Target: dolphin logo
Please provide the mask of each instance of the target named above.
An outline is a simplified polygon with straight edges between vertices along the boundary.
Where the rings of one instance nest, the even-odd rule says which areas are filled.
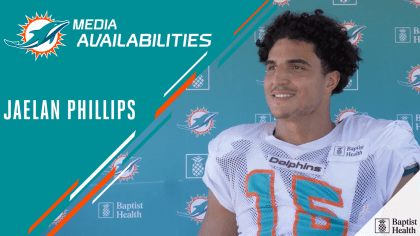
[[[190,123],[194,123],[191,127],[187,125],[177,125],[179,128],[187,130],[196,130],[202,127],[208,126],[210,122],[218,113],[216,112],[210,112],[208,113],[203,115],[203,116],[196,118],[195,118],[190,121],[195,121]]]
[[[420,75],[417,75],[413,76],[415,79],[412,83],[408,82],[397,81],[398,83],[399,84],[403,86],[410,87],[417,87],[419,86],[420,88]]]
[[[205,201],[200,204],[196,206],[195,205],[195,210],[190,213],[187,213],[177,212],[178,215],[184,217],[190,218],[197,217],[201,215],[206,213],[207,207],[207,201]]]
[[[347,33],[348,34],[351,41],[353,42],[357,40],[358,36],[359,33],[367,27],[365,26],[357,26],[356,24],[356,26],[348,30]]]
[[[412,4],[416,5],[416,9],[417,7],[420,3],[420,1],[410,0],[404,0],[402,1],[410,2]]]
[[[65,21],[54,21],[49,23],[45,25],[41,28],[37,30],[32,30],[27,33],[30,33],[34,35],[26,42],[21,44],[20,45],[18,41],[11,41],[4,39],[5,43],[9,46],[18,48],[23,49],[29,49],[37,47],[47,42],[52,43],[58,32],[70,23],[67,20]]]
[[[135,164],[142,159],[140,158],[134,160],[127,166],[129,166],[127,170],[125,171],[131,173],[133,171],[134,165]],[[116,165],[116,171],[120,166],[121,168],[122,159],[120,164],[116,164],[115,167]],[[124,170],[121,170],[117,172],[114,174],[118,176],[118,175]]]

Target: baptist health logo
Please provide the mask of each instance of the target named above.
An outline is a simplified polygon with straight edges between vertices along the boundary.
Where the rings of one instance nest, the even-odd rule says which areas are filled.
[[[19,25],[23,28],[21,34],[16,34],[22,37],[21,42],[17,41],[12,41],[4,39],[4,41],[8,46],[26,50],[26,52],[31,51],[33,55],[35,52],[35,60],[39,57],[45,55],[47,59],[49,54],[53,53],[57,56],[55,49],[58,49],[58,45],[66,46],[61,42],[64,35],[59,32],[70,23],[68,20],[62,21],[51,19],[51,14],[49,17],[46,12],[45,16],[40,16],[36,13],[35,17],[30,18],[26,16],[28,22],[23,25]]]
[[[259,113],[261,114],[255,114],[255,123],[261,123],[276,122],[276,118],[272,116],[273,115],[267,113],[263,114]]]
[[[344,90],[349,91],[357,91],[358,89],[358,69],[355,74],[351,77],[349,79],[348,83],[344,89]]]
[[[401,120],[406,121],[410,124],[411,127],[417,131],[420,130],[420,114],[397,114],[397,120]]]
[[[195,79],[191,84],[191,85],[186,88],[186,90],[210,90],[210,66],[208,66],[206,70],[205,70],[198,76]]]
[[[187,202],[188,206],[187,208],[187,212],[177,212],[178,215],[184,217],[189,218],[192,220],[196,221],[197,224],[203,221],[207,210],[207,203],[208,199],[203,193],[203,197],[198,195],[195,197],[191,197],[191,201]]]
[[[334,149],[334,155],[339,156],[344,156],[345,152],[345,146],[336,146]]]
[[[254,32],[254,42],[257,42],[259,40],[262,42],[264,39],[264,37],[266,33],[266,27],[259,27],[257,31]]]
[[[137,203],[137,202],[126,204],[119,202],[116,203],[116,208],[117,210],[115,215],[114,206],[114,202],[101,202],[99,203],[98,204],[98,218],[115,218],[113,217],[120,218],[141,218],[142,216],[141,212],[139,211],[143,209],[143,203]]]
[[[178,128],[188,130],[196,134],[196,138],[200,135],[204,135],[207,133],[211,134],[209,132],[212,128],[216,128],[214,126],[215,121],[213,118],[219,113],[215,112],[208,112],[204,107],[200,109],[198,108],[195,110],[191,110],[191,114],[187,115],[188,119],[186,121],[188,125],[181,125],[177,124]]]
[[[420,31],[419,27],[395,27],[395,43],[420,43]]]
[[[375,233],[389,233],[390,231],[390,220],[387,218],[375,218]]]
[[[186,179],[202,178],[204,174],[205,168],[205,164],[208,157],[208,154],[186,154]]]
[[[333,5],[357,5],[357,0],[333,0]]]
[[[114,218],[114,203],[112,202],[100,202],[102,203],[98,203],[98,218]]]

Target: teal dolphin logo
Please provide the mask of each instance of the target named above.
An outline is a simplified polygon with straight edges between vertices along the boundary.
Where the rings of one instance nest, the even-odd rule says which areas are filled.
[[[35,60],[40,55],[44,55],[47,57],[51,52],[57,55],[55,51],[58,47],[57,45],[64,45],[59,41],[62,40],[61,36],[65,35],[60,33],[60,31],[69,24],[69,20],[61,21],[51,19],[51,16],[48,17],[47,14],[39,16],[36,13],[36,17],[31,18],[27,17],[28,21],[25,25],[21,25],[24,31],[20,34],[17,34],[22,37],[21,41],[15,41],[4,39],[5,44],[11,47],[13,47],[26,50],[36,54]]]
[[[197,108],[195,111],[191,110],[192,114],[186,116],[188,116],[188,120],[186,121],[189,125],[179,125],[178,123],[177,127],[181,129],[188,130],[196,134],[197,137],[202,134],[203,135],[206,133],[210,133],[209,130],[214,127],[214,121],[215,123],[214,117],[218,115],[218,113],[216,112],[208,112],[205,108],[199,109]]]
[[[187,213],[181,212],[177,212],[178,215],[184,217],[192,219],[190,220],[195,220],[197,224],[203,221],[205,215],[207,210],[207,198],[205,195],[201,196],[194,197],[196,198],[191,197],[191,201],[187,202],[188,206],[187,208],[186,208],[188,212]]]
[[[345,22],[340,25],[347,31],[347,34],[352,45],[358,46],[358,43],[362,41],[361,39],[363,34],[361,33],[365,28],[366,30],[366,26],[362,25],[357,25],[353,22],[352,21],[348,22],[344,21]]]
[[[138,173],[137,170],[140,167],[137,163],[143,159],[140,157],[137,158],[133,157],[129,158],[132,159],[127,166],[125,164],[123,167],[123,163],[125,159],[128,155],[128,153],[125,154],[121,154],[113,161],[109,167],[112,170],[114,167],[116,172],[114,175],[115,178],[119,177],[119,182],[123,181],[124,180],[128,181],[128,179],[132,179],[134,180],[133,176]],[[107,174],[111,171],[104,171],[103,174]]]
[[[355,41],[357,40],[359,36],[357,35],[363,30],[367,27],[365,26],[357,26],[356,24],[356,26],[352,28],[347,31],[348,35],[349,35],[350,41]]]
[[[416,8],[420,5],[420,0],[404,0],[402,1],[410,2],[410,4],[413,4],[417,7]]]
[[[419,95],[420,93],[420,65],[418,65],[415,67],[411,66],[412,69],[409,73],[408,71],[409,76],[407,77],[408,81],[409,82],[397,81],[398,83],[399,84],[406,87],[410,87],[418,92]]]

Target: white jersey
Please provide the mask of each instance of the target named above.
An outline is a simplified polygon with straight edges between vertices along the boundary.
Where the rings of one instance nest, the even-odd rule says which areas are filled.
[[[206,165],[203,180],[224,207],[235,214],[238,226],[238,232],[241,236],[292,235],[354,235],[389,200],[401,178],[405,169],[412,167],[420,162],[420,149],[407,122],[403,121],[376,120],[368,116],[361,115],[348,117],[337,125],[330,133],[320,139],[297,146],[281,141],[273,136],[275,123],[250,124],[233,127],[223,132],[209,143],[209,155]]]

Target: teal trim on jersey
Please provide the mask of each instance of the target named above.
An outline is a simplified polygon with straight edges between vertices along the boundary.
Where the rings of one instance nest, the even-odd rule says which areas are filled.
[[[419,170],[419,166],[416,162],[416,165],[414,167],[407,169],[405,169],[403,173],[403,177],[409,175],[413,173],[416,174]]]
[[[271,180],[272,174],[266,173],[252,173],[249,177],[247,183],[249,194],[257,193],[259,200],[256,207],[259,209],[259,213],[260,221],[259,223],[261,226],[260,236],[272,236],[272,230],[274,226],[274,219],[275,213],[273,208],[271,199],[272,199],[270,188],[271,188]]]
[[[310,197],[315,198],[321,199],[332,202],[336,203],[340,203],[340,198],[339,194],[332,188],[328,186],[318,183],[306,180],[296,179],[295,192],[297,196],[296,203],[303,208],[305,212],[301,212],[297,213],[297,218],[296,229],[297,235],[312,235],[335,236],[343,235],[346,229],[345,226],[345,221],[336,217],[325,211],[317,210],[310,207],[311,202],[309,199]],[[312,216],[317,216],[328,217],[330,224],[330,229],[319,229],[311,227],[312,221]]]

